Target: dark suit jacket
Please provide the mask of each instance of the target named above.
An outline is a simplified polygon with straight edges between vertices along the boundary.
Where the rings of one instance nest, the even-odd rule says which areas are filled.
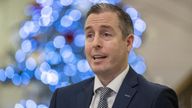
[[[142,76],[138,74],[130,67],[129,71],[124,80],[120,88],[112,108],[178,108],[178,102],[177,97],[174,91],[171,89],[167,87],[149,82],[142,77]],[[94,82],[94,78],[91,78],[76,84],[70,86],[57,89],[53,95],[51,100],[50,107],[48,108],[89,108],[90,102],[91,104],[93,93],[94,95],[93,88]]]

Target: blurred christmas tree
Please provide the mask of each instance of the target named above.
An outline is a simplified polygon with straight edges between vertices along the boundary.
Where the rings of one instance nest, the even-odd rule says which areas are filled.
[[[134,49],[140,47],[142,42],[142,34],[146,28],[146,24],[141,18],[138,12],[132,7],[122,4],[120,0],[36,0],[33,4],[28,7],[27,14],[29,16],[29,20],[23,22],[19,32],[21,47],[15,52],[15,58],[16,64],[7,66],[5,69],[0,69],[0,81],[5,82],[11,80],[13,84],[17,86],[22,85],[28,85],[31,80],[38,80],[49,87],[52,92],[57,88],[69,85],[80,81],[88,78],[94,76],[94,75],[89,66],[84,55],[84,42],[85,38],[83,29],[84,27],[84,22],[86,13],[91,6],[96,3],[104,2],[113,4],[121,6],[131,17],[134,23],[135,37],[133,48],[129,56],[129,62],[132,66],[138,73],[142,74],[146,71],[146,66],[143,59],[135,54]],[[14,108],[21,108],[31,106],[34,108],[46,108],[46,106],[42,105],[37,106],[32,100],[26,100],[25,105],[21,104],[16,104]]]

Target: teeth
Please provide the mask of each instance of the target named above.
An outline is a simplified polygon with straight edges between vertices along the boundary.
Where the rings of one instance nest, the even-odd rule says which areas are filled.
[[[102,56],[96,55],[98,56],[93,56],[96,57],[104,57]]]

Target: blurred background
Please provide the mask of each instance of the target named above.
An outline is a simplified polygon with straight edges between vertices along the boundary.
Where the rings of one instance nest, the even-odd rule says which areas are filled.
[[[44,0],[0,0],[0,108],[47,108],[53,91],[57,88],[75,83],[90,77],[94,75],[88,65],[83,53],[84,39],[83,25],[85,14],[89,7],[93,4],[102,0],[67,0]],[[179,102],[180,108],[192,108],[192,49],[191,45],[192,35],[192,16],[191,12],[192,8],[192,0],[141,0],[137,1],[133,0],[103,0],[112,3],[120,5],[125,11],[131,15],[135,28],[135,35],[134,50],[129,56],[129,62],[137,72],[144,75],[149,80],[157,83],[166,85],[172,88],[176,91],[179,98]]]

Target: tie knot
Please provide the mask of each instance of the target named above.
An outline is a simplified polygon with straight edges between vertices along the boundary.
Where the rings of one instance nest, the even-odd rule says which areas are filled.
[[[108,98],[112,92],[112,90],[110,88],[106,87],[102,87],[101,89],[100,87],[101,94],[101,98]]]

